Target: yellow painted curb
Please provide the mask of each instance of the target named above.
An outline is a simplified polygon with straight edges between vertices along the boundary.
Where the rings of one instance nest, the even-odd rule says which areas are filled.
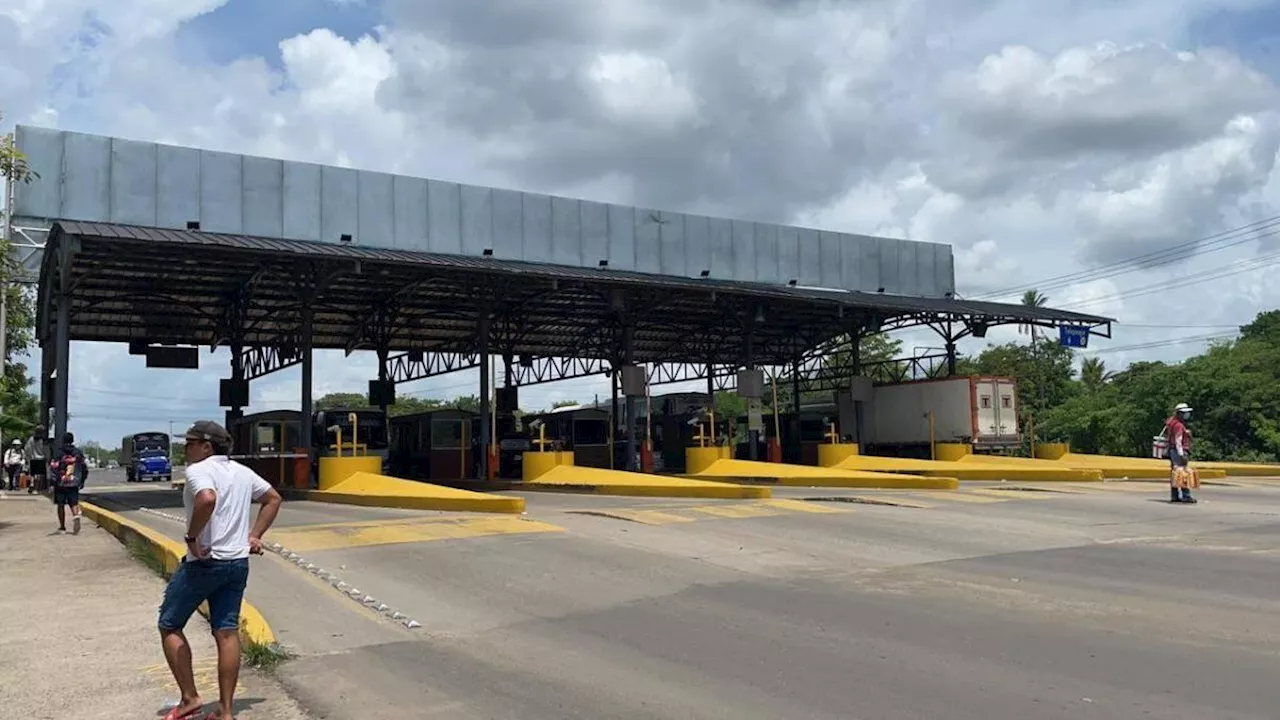
[[[342,504],[408,509],[459,512],[522,513],[526,506],[523,498],[490,494],[401,479],[368,472],[356,472],[325,490],[292,491],[291,496],[309,500]]]
[[[651,475],[622,471],[570,466],[558,466],[546,472],[534,482],[523,483],[517,487],[524,490],[624,496],[725,499],[755,499],[773,497],[770,488],[679,477]]]
[[[868,478],[823,477],[815,478],[791,477],[777,479],[775,485],[790,487],[818,487],[868,489],[913,489],[936,490],[954,490],[960,488],[960,482],[957,478],[941,476],[907,476],[888,473],[873,473],[880,477]]]
[[[294,499],[349,505],[417,510],[518,514],[525,510],[525,502],[523,498],[474,493],[481,498],[416,496],[405,495],[344,493],[335,491],[295,490],[289,494]]]
[[[177,569],[186,553],[186,548],[175,541],[145,526],[127,519],[120,515],[87,502],[80,502],[83,514],[125,544],[132,536],[144,542],[153,557],[163,565],[165,577],[169,577]],[[239,630],[243,643],[268,645],[275,642],[274,633],[260,612],[246,600],[241,605]],[[199,611],[207,617],[207,607],[202,604]]]
[[[671,486],[613,483],[605,485],[533,482],[521,484],[521,489],[543,492],[579,493],[619,496],[687,498],[726,499],[763,499],[772,497],[771,489],[764,487],[755,487],[723,483],[706,483],[702,486]]]
[[[713,480],[736,482],[752,482],[791,487],[831,487],[897,489],[957,489],[960,483],[956,478],[945,476],[925,477],[914,475],[872,472],[825,467],[731,459],[720,459],[696,473],[689,473],[685,476],[702,480]],[[851,445],[830,445],[834,448],[857,448]]]

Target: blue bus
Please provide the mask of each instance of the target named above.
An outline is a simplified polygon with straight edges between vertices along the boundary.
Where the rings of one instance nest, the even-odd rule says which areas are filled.
[[[122,439],[120,462],[125,469],[127,482],[139,482],[145,480],[159,480],[168,482],[172,480],[172,469],[170,457],[170,436],[163,432],[142,432],[126,436]]]

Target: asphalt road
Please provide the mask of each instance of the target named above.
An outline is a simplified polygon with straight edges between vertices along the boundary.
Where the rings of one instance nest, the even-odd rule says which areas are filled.
[[[412,630],[370,611],[275,555],[255,560],[249,595],[299,657],[279,669],[281,680],[317,717],[546,718],[1056,719],[1061,718],[1274,719],[1280,700],[1275,649],[1280,638],[1280,590],[1275,583],[1280,532],[1280,482],[1253,481],[1203,489],[1198,506],[1169,506],[1159,484],[1109,483],[1104,486],[1054,486],[1063,492],[1024,492],[969,486],[961,493],[776,490],[776,503],[528,495],[528,517],[483,523],[460,516],[289,502],[272,536],[423,625]],[[178,492],[122,483],[103,471],[86,489],[102,502],[177,537],[182,525],[157,513],[181,513]]]

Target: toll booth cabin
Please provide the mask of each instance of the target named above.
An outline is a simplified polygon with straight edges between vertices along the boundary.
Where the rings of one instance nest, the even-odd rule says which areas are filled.
[[[603,468],[611,468],[610,425],[610,413],[606,410],[577,405],[553,410],[539,415],[524,418],[526,427],[535,420],[540,420],[544,423],[546,440],[559,441],[565,450],[573,450],[576,466]]]
[[[708,404],[708,395],[700,393],[675,393],[650,398],[654,414],[652,421],[654,453],[660,460],[660,467],[667,472],[683,472],[686,467],[686,448],[698,445],[696,437],[698,427],[690,422],[705,410]],[[715,435],[717,444],[726,438],[729,425],[723,418],[717,417]]]
[[[781,431],[780,445],[784,464],[818,465],[818,446],[829,441],[830,422],[837,422],[837,432],[840,432],[837,415],[833,404],[830,409],[823,406],[803,407],[800,412],[786,411],[779,413],[776,423],[771,411],[764,413],[764,429],[760,436],[759,458],[764,460],[768,441]],[[747,458],[744,432],[740,432],[736,457]],[[738,427],[746,429],[747,417],[738,418]]]
[[[438,482],[472,478],[477,460],[474,440],[477,436],[480,417],[477,413],[458,409],[441,409],[390,418],[391,443],[388,463],[391,474],[397,477]]]
[[[306,456],[300,410],[275,410],[243,416],[231,422],[228,429],[233,439],[233,458],[251,468],[275,485],[295,486],[299,481],[295,461]],[[387,437],[385,417],[380,410],[366,408],[350,410],[323,410],[313,414],[312,447],[315,457],[336,454],[336,435],[328,429],[336,425],[342,429],[344,454],[351,454],[352,433],[350,414],[356,413],[358,437],[356,441],[359,452],[378,455],[385,460],[387,453]],[[308,484],[313,467],[306,470]]]
[[[329,409],[317,411],[313,414],[312,439],[317,457],[337,454],[338,433],[333,428],[339,428],[343,445],[342,454],[376,455],[381,458],[385,470],[389,452],[387,416],[380,410],[368,408],[355,409]]]
[[[274,485],[295,485],[295,459],[306,456],[300,433],[300,411],[280,410],[246,415],[231,421],[228,430],[233,439],[232,458],[249,467]]]

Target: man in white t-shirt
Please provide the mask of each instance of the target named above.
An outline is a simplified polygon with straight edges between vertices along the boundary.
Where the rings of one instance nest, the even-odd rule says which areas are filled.
[[[282,501],[277,491],[254,471],[228,458],[231,447],[230,434],[220,425],[211,421],[198,421],[186,432],[186,477],[184,505],[187,524],[185,557],[166,587],[158,622],[164,654],[182,695],[178,705],[165,716],[165,720],[195,718],[204,707],[195,685],[190,647],[182,629],[201,602],[208,602],[209,620],[218,650],[219,711],[205,717],[232,720],[232,707],[240,664],[239,613],[249,573],[249,554],[261,554],[262,538],[275,519]],[[263,505],[251,529],[250,508],[255,500]]]

